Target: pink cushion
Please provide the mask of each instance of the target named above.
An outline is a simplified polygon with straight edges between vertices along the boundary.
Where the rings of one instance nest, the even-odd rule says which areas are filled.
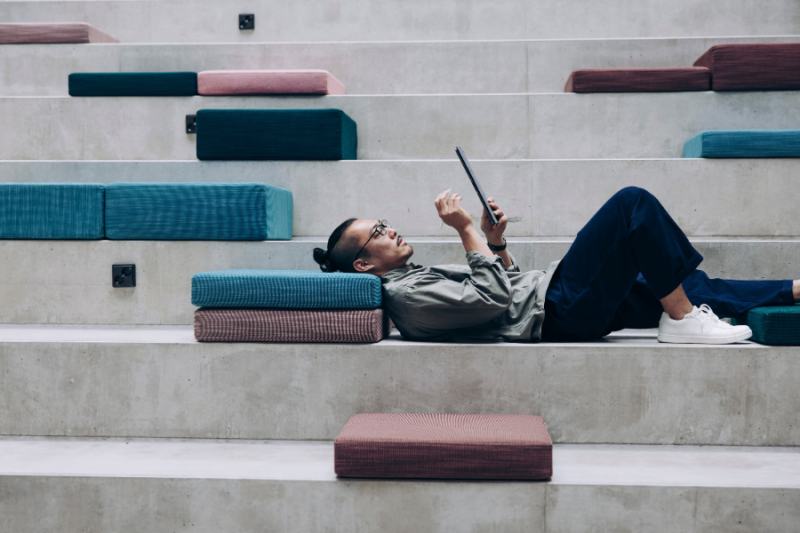
[[[0,44],[36,44],[59,43],[115,43],[119,41],[113,37],[99,30],[90,24],[86,23],[1,23],[0,28]]]
[[[198,74],[198,94],[203,95],[252,95],[275,94],[345,94],[344,85],[328,72],[324,70],[253,70],[251,71],[203,71]]]

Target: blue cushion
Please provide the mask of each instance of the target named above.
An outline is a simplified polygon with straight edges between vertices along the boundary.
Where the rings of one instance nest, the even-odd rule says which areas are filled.
[[[104,185],[93,183],[0,183],[0,239],[102,239],[104,235]]]
[[[152,240],[291,240],[293,208],[291,191],[261,183],[114,183],[106,187],[106,235],[108,239]]]
[[[721,131],[705,131],[689,139],[684,145],[683,158],[758,158],[791,157],[800,157],[800,130],[753,130],[731,131],[719,130]]]
[[[193,72],[159,72],[157,73],[74,73],[69,75],[69,96],[115,97],[124,96],[192,96],[197,95],[197,74]]]
[[[192,278],[192,304],[201,307],[246,308],[330,309],[372,309],[380,307],[382,301],[381,284],[379,277],[369,274],[325,273],[318,271],[242,270],[227,270],[194,274]]]
[[[197,134],[196,154],[199,160],[356,160],[357,140],[356,123],[342,111],[337,109],[289,110],[215,110],[206,109],[198,111],[196,116]]]
[[[749,310],[744,316],[736,319],[735,323],[748,325],[753,332],[752,341],[769,345],[800,345],[800,305],[760,307]]]

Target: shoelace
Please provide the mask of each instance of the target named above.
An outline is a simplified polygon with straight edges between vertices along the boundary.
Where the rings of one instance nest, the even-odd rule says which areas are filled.
[[[701,304],[698,308],[697,318],[704,322],[709,321],[713,321],[717,323],[717,326],[724,328],[728,328],[733,327],[726,322],[722,321],[712,310],[707,304]]]

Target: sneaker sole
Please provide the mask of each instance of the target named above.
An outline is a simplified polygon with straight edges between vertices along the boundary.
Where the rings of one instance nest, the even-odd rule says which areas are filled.
[[[666,334],[659,334],[657,338],[659,342],[667,343],[688,344],[697,344],[720,345],[729,344],[743,341],[752,337],[752,331],[746,331],[732,336],[726,337],[691,336],[685,336]]]

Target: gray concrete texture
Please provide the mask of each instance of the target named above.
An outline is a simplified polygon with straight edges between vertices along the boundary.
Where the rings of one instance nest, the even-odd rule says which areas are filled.
[[[800,23],[800,6],[790,0],[765,0],[757,4],[743,0],[726,0],[712,4],[699,0],[681,0],[670,2],[647,0],[638,2],[569,0],[558,2],[519,0],[477,0],[466,4],[453,0],[433,3],[419,0],[401,2],[360,0],[314,2],[310,1],[281,2],[276,0],[240,0],[233,3],[208,0],[142,1],[89,1],[0,1],[0,20],[8,22],[71,21],[90,22],[124,42],[187,42],[342,41],[386,40],[390,41],[492,39],[707,36],[746,35],[779,35],[795,33]],[[255,31],[239,31],[237,18],[239,13],[255,13],[256,25]]]
[[[0,158],[20,160],[183,160],[196,158],[196,135],[185,134],[185,116],[201,109],[291,109],[340,108],[358,123],[358,159],[451,159],[454,146],[461,145],[473,159],[585,159],[681,157],[684,142],[701,131],[711,129],[791,129],[796,127],[795,112],[800,104],[800,93],[795,91],[717,93],[711,92],[602,94],[413,95],[296,97],[177,97],[128,98],[0,97]]]
[[[75,72],[139,72],[272,69],[327,69],[346,85],[348,94],[474,94],[497,93],[562,93],[570,71],[585,68],[628,68],[689,66],[712,45],[726,43],[763,42],[798,42],[799,36],[761,37],[581,40],[414,42],[282,43],[111,45],[37,45],[0,47],[0,96],[68,96],[68,74]]]
[[[555,443],[600,443],[794,446],[800,443],[800,427],[796,423],[800,400],[796,380],[800,367],[797,348],[743,344],[718,347],[661,345],[649,334],[610,337],[601,342],[574,344],[468,344],[412,343],[393,338],[374,345],[199,344],[176,333],[174,343],[149,343],[145,334],[132,343],[59,342],[52,327],[27,332],[41,340],[0,342],[0,435],[19,435],[332,440],[352,414],[363,412],[521,413],[543,415]]]

